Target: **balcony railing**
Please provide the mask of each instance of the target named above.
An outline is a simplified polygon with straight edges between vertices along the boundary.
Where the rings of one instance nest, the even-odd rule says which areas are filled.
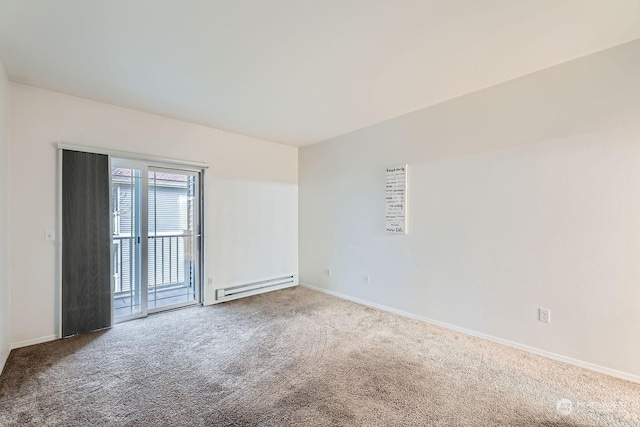
[[[148,288],[157,290],[180,285],[187,286],[191,283],[191,277],[193,273],[190,252],[192,235],[159,233],[149,237],[148,250]],[[136,248],[138,237],[127,235],[113,236],[114,254],[114,270],[115,294],[137,292],[132,287],[136,282],[137,263]]]

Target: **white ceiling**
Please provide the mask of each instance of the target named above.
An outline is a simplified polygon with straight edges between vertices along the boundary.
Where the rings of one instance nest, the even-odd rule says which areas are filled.
[[[640,0],[197,0],[0,0],[0,58],[13,81],[193,122],[287,144],[302,145],[313,143],[640,37]]]

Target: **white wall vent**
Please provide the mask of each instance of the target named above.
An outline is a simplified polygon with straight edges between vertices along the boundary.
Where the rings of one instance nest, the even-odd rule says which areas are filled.
[[[255,282],[229,287],[216,290],[216,301],[225,300],[239,298],[239,297],[252,295],[267,291],[280,289],[297,285],[298,283],[297,275],[292,275]]]

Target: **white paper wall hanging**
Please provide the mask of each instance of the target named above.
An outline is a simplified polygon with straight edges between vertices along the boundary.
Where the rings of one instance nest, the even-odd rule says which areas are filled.
[[[392,234],[407,234],[407,180],[408,164],[387,167],[386,172],[386,232]]]

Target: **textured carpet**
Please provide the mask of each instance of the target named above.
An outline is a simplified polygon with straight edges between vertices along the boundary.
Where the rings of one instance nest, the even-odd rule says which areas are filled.
[[[0,380],[0,426],[20,425],[109,426],[114,425],[151,426],[492,426],[640,426],[640,385],[629,383],[342,300],[299,287],[214,306],[179,310],[121,324],[105,331],[20,349],[12,352]]]

